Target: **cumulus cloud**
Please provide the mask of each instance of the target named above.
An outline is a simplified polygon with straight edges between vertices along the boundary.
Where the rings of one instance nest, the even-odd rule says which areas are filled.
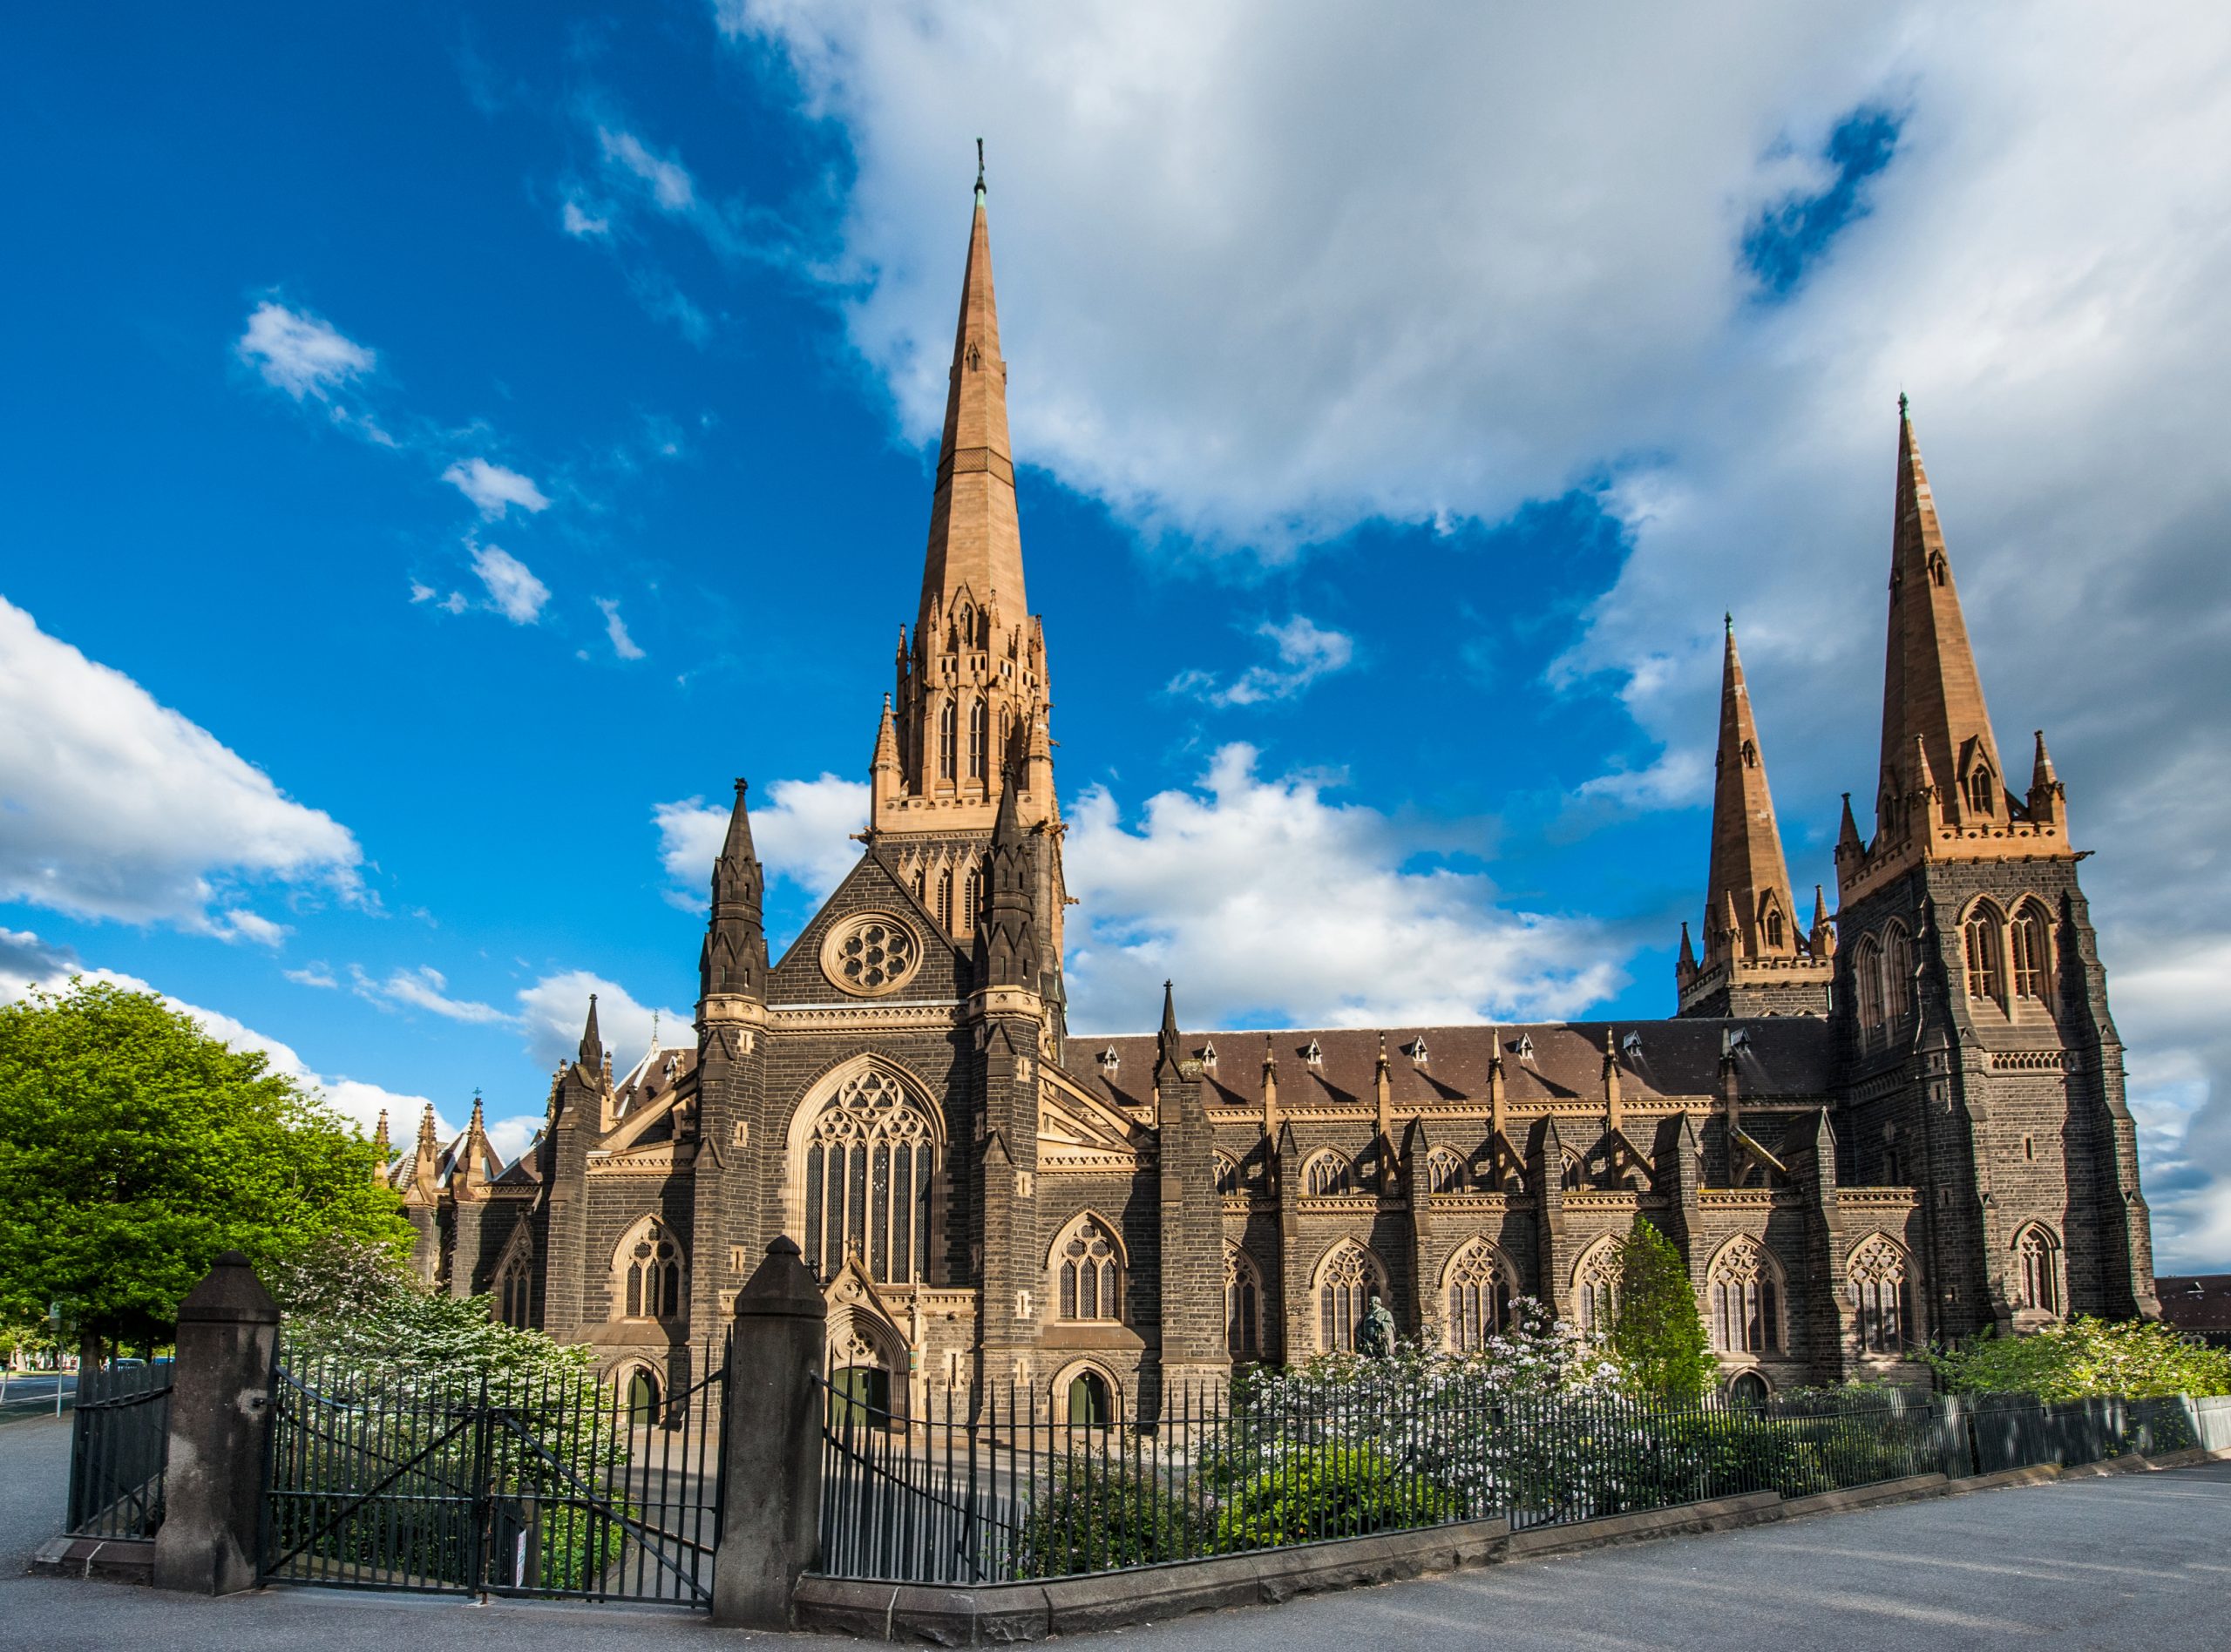
[[[561,217],[562,226],[567,234],[581,239],[603,238],[610,234],[610,224],[607,216],[592,213],[576,200],[569,198],[563,204]]]
[[[322,989],[336,989],[340,983],[329,964],[320,960],[300,968],[282,971],[283,978],[302,985]]]
[[[422,1010],[451,1020],[472,1024],[509,1024],[515,1019],[486,1003],[456,999],[449,994],[447,979],[442,972],[430,966],[395,970],[383,979],[376,980],[359,966],[350,966],[355,992],[368,1000],[385,1006],[395,1005]]]
[[[267,300],[255,307],[235,348],[237,355],[268,383],[299,401],[308,398],[328,402],[336,389],[374,370],[377,358],[372,350],[352,341],[324,320]]]
[[[442,472],[442,479],[454,485],[490,520],[501,519],[511,507],[516,506],[532,515],[546,510],[551,503],[532,479],[519,472],[478,457],[451,464]]]
[[[551,593],[547,586],[518,559],[498,546],[473,544],[471,547],[472,565],[496,609],[515,625],[536,624]]]
[[[867,784],[826,773],[813,780],[775,781],[749,809],[754,845],[770,875],[787,877],[816,900],[828,895],[858,861],[861,850],[851,836],[866,826],[871,791]],[[680,886],[676,898],[692,911],[698,907],[725,836],[731,808],[694,797],[653,805],[653,820],[660,836],[661,863]]]
[[[1196,668],[1179,673],[1167,687],[1170,693],[1195,696],[1217,707],[1250,706],[1297,696],[1320,677],[1349,667],[1354,657],[1353,639],[1340,631],[1321,628],[1306,617],[1297,614],[1282,623],[1266,621],[1258,626],[1256,634],[1271,643],[1277,663],[1251,666],[1226,686],[1215,673]]]
[[[361,850],[352,833],[326,814],[288,799],[266,775],[180,713],[162,706],[134,680],[42,631],[30,614],[0,599],[0,897],[83,917],[171,924],[205,933],[275,944],[285,931],[236,903],[241,885],[265,881],[358,900]]]
[[[1165,791],[1149,799],[1136,826],[1127,825],[1107,789],[1088,789],[1074,809],[1063,862],[1071,890],[1080,900],[1068,937],[1072,1021],[1082,1031],[1148,1026],[1165,978],[1175,979],[1188,1026],[1270,1019],[1297,1025],[1468,1022],[1493,1016],[1567,1016],[1619,989],[1625,978],[1605,962],[1604,938],[1588,923],[1504,910],[1489,879],[1478,873],[1413,864],[1421,846],[1373,809],[1326,801],[1326,782],[1308,775],[1261,777],[1255,748],[1238,742],[1221,748],[1197,789]]]
[[[2195,1],[2112,17],[2070,0],[2008,9],[1725,0],[1708,10],[1468,8],[1125,0],[1027,11],[719,0],[723,29],[785,59],[810,112],[840,129],[851,153],[837,268],[853,342],[888,383],[905,430],[926,443],[942,414],[967,146],[987,110],[1004,328],[1020,365],[1011,388],[1016,450],[1137,523],[1276,558],[1371,519],[1501,521],[1527,502],[1585,490],[1624,528],[1630,553],[1558,678],[1611,681],[1665,760],[1603,778],[1590,798],[1629,808],[1687,806],[1710,749],[1719,611],[1734,605],[1785,827],[1832,836],[1837,792],[1871,796],[1897,390],[1910,389],[2004,748],[2040,725],[2052,734],[2079,843],[2112,850],[2085,867],[2112,969],[2231,931],[2218,828],[2231,759],[2231,491],[2216,450],[2231,408],[2231,239],[2211,232],[2231,187],[2231,13]],[[2139,1101],[2176,1111],[2180,1070],[2213,1102],[2221,1085],[2189,1024],[2165,1019],[2132,1068]]]
[[[607,634],[615,656],[621,660],[634,660],[645,658],[645,652],[633,639],[620,613],[618,600],[614,599],[598,598],[595,604],[605,616]]]
[[[155,992],[173,1009],[189,1017],[210,1034],[238,1050],[261,1050],[270,1057],[273,1069],[322,1093],[329,1107],[370,1135],[383,1111],[390,1114],[391,1127],[406,1137],[428,1100],[424,1096],[392,1092],[370,1082],[342,1077],[326,1077],[313,1070],[291,1046],[252,1030],[234,1018],[163,993],[139,978],[109,970],[85,967],[69,948],[44,942],[34,933],[0,929],[0,1002],[16,1001],[35,988],[62,992],[72,976],[109,983],[130,991]]]
[[[693,1020],[688,1012],[644,1005],[617,984],[587,971],[575,970],[546,976],[519,994],[520,1021],[527,1032],[529,1053],[544,1065],[552,1067],[575,1056],[593,994],[596,997],[600,1037],[622,1072],[651,1045],[654,1020],[661,1046],[671,1047],[694,1042]]]

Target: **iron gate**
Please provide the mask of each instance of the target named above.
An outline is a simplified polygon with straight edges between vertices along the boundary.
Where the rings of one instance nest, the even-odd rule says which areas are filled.
[[[520,1379],[370,1370],[359,1364],[288,1364],[277,1371],[265,1505],[262,1574],[265,1580],[441,1593],[551,1596],[709,1606],[722,1499],[720,1443],[727,1390],[725,1351],[715,1347],[695,1364],[707,1373],[672,1395],[661,1394],[656,1375],[638,1369],[607,1381],[585,1373]]]

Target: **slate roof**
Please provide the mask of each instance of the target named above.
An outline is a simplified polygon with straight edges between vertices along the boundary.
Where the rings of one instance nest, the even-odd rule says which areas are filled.
[[[2158,1276],[2154,1283],[2164,1318],[2177,1330],[2195,1332],[2231,1332],[2231,1274],[2193,1276]]]
[[[1738,1054],[1746,1100],[1822,1100],[1831,1093],[1834,1067],[1830,1027],[1816,1017],[1735,1020],[1707,1019],[1385,1028],[1392,1109],[1399,1114],[1446,1106],[1487,1105],[1489,1063],[1497,1040],[1502,1044],[1507,1101],[1514,1108],[1602,1097],[1605,1032],[1621,1047],[1621,1090],[1625,1105],[1646,1107],[1658,1099],[1716,1095],[1723,1039],[1738,1029],[1746,1041]],[[1204,1078],[1209,1106],[1258,1107],[1266,1039],[1275,1058],[1280,1110],[1373,1107],[1380,1029],[1336,1028],[1312,1030],[1240,1030],[1183,1035],[1182,1049],[1197,1057],[1212,1045],[1217,1060]],[[1069,1038],[1064,1067],[1086,1090],[1117,1106],[1150,1106],[1156,1039],[1151,1034]],[[1311,1065],[1304,1053],[1313,1042],[1322,1053],[1322,1065]],[[1422,1039],[1427,1058],[1421,1065],[1409,1053]],[[1111,1050],[1116,1059],[1112,1069],[1102,1058]]]

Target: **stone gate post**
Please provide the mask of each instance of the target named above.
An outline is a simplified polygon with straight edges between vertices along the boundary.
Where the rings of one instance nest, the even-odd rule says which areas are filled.
[[[726,1500],[715,1567],[713,1618],[715,1623],[771,1629],[791,1628],[791,1597],[798,1575],[818,1559],[824,1371],[826,1303],[793,1240],[779,1236],[738,1296],[729,1367],[727,1418],[722,1445]]]
[[[244,1255],[237,1250],[221,1253],[210,1272],[180,1303],[169,1421],[164,1519],[156,1536],[152,1573],[155,1587],[214,1595],[245,1590],[256,1583],[266,1446],[272,1418],[271,1376],[281,1313]]]

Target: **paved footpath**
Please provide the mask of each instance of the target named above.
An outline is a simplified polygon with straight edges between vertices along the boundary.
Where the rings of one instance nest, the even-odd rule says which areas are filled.
[[[1128,1651],[1263,1648],[1282,1652],[1343,1652],[1415,1644],[1620,1652],[1665,1648],[1754,1652],[1873,1648],[2231,1649],[2231,1462],[2188,1469],[1964,1495],[1712,1535],[1679,1537],[1082,1638]],[[215,1601],[160,1594],[140,1587],[23,1576],[31,1552],[56,1527],[64,1500],[68,1425],[42,1420],[0,1426],[0,1647],[110,1652],[119,1649],[279,1649],[338,1652],[461,1642],[475,1649],[709,1649],[754,1640],[806,1648],[858,1642],[715,1630],[698,1615],[652,1609],[499,1604],[281,1588]]]

